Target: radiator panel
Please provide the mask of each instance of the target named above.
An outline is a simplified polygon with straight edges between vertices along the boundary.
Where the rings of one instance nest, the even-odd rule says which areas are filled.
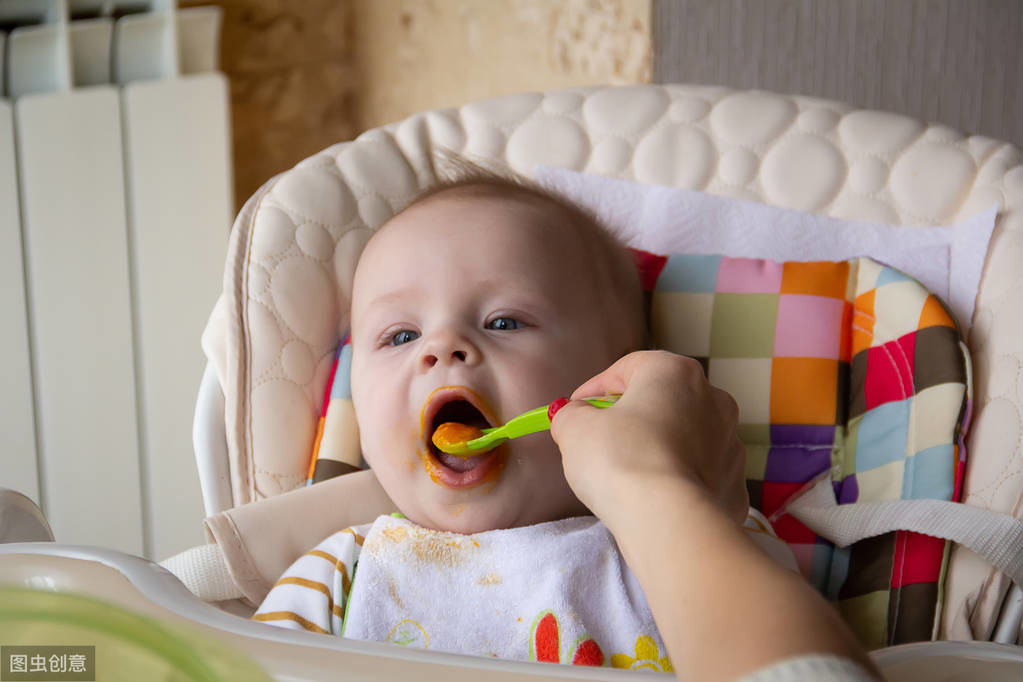
[[[44,510],[58,541],[104,546],[135,554],[143,553],[133,339],[129,290],[127,234],[119,91],[112,86],[100,86],[70,91],[24,96],[15,105],[29,297]]]
[[[123,90],[128,199],[139,378],[139,405],[142,427],[143,488],[151,553],[161,559],[188,547],[204,543],[202,496],[192,448],[190,424],[205,360],[199,339],[220,289],[232,211],[227,80],[221,73],[129,83]]]
[[[3,316],[0,326],[0,486],[19,491],[39,503],[39,485],[37,472],[33,401],[26,310],[17,174],[14,145],[13,110],[8,102],[0,101],[0,310]]]

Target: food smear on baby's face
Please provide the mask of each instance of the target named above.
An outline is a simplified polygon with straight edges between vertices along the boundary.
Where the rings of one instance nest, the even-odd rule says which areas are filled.
[[[432,437],[433,444],[443,451],[453,454],[464,453],[468,451],[467,442],[483,436],[482,430],[474,426],[455,422],[445,422],[437,427]]]
[[[432,391],[423,405],[420,414],[421,441],[425,447],[418,451],[425,470],[432,482],[450,489],[464,491],[487,482],[496,482],[507,459],[507,448],[501,447],[483,452],[469,452],[466,446],[466,439],[475,439],[482,435],[481,429],[489,427],[497,418],[486,399],[470,387],[463,385],[451,385],[441,387]],[[441,449],[436,441],[444,437],[444,430],[459,429],[451,432],[448,439],[461,454],[452,454]],[[434,435],[440,426],[451,424],[443,429],[439,438]]]

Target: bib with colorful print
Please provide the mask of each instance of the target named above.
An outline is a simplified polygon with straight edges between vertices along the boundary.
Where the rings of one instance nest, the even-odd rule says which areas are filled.
[[[428,530],[403,519],[385,516],[373,523],[359,554],[353,586],[345,611],[344,637],[389,642],[419,648],[513,659],[590,665],[645,666],[671,672],[672,668],[642,591],[607,529],[595,517],[580,517],[530,526],[465,535]]]

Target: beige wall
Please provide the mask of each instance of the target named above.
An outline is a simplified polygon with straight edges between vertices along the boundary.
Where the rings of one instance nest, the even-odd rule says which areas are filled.
[[[235,195],[238,208],[268,178],[332,143],[354,138],[362,130],[406,117],[420,110],[454,105],[501,94],[589,84],[649,82],[652,74],[651,0],[219,0],[182,0],[181,6],[219,4],[224,10],[220,67],[230,78],[235,172]]]
[[[354,0],[355,60],[360,79],[355,105],[358,126],[364,129],[401,119],[420,110],[456,105],[482,98],[526,91],[583,85],[650,82],[652,73],[651,0]]]
[[[738,88],[756,88],[835,99],[857,107],[886,110],[941,123],[963,131],[1002,139],[1023,147],[1023,2],[1018,0],[734,0],[654,0],[653,33],[657,82],[682,82],[726,85]]]

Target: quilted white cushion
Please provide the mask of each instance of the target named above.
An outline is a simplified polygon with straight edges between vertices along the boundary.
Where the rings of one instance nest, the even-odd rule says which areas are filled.
[[[975,360],[976,402],[970,438],[965,502],[1018,514],[1023,480],[1023,315],[1023,156],[1009,144],[884,112],[859,111],[837,102],[707,86],[648,85],[560,90],[499,98],[417,115],[328,148],[267,182],[248,202],[234,223],[224,288],[202,342],[224,388],[234,502],[239,504],[288,491],[303,482],[333,351],[346,324],[353,266],[372,231],[434,179],[430,154],[440,146],[472,156],[500,159],[526,176],[540,163],[642,182],[684,187],[839,217],[894,224],[954,224],[996,203],[1001,209],[981,284],[969,343]],[[987,573],[984,596],[993,601],[1005,589],[1004,580]]]

